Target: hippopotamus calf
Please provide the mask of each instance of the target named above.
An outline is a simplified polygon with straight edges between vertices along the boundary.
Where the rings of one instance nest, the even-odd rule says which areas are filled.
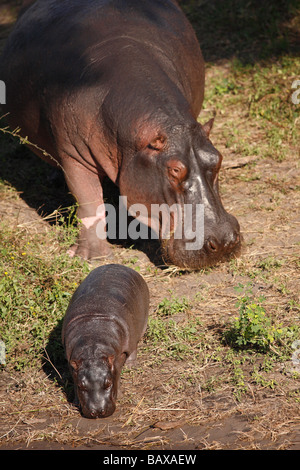
[[[184,219],[171,212],[169,232],[165,235],[159,226],[157,231],[162,241],[161,245],[166,262],[190,268],[197,268],[215,263],[236,252],[240,245],[240,229],[236,219],[225,211],[219,195],[218,178],[222,157],[210,141],[211,120],[202,126],[197,120],[204,97],[204,63],[199,45],[193,29],[175,0],[36,0],[20,17],[6,44],[1,61],[0,77],[6,84],[6,105],[4,112],[9,113],[10,126],[21,129],[20,134],[28,139],[34,152],[51,163],[63,169],[68,186],[78,203],[78,216],[81,226],[78,242],[71,250],[71,255],[79,255],[86,259],[109,255],[110,246],[106,238],[99,237],[98,225],[106,223],[102,187],[103,178],[107,176],[118,186],[130,209],[135,203],[145,207],[145,223],[150,226],[153,218],[151,211],[154,205],[192,207],[192,217],[183,231]],[[204,207],[203,242],[198,246],[191,237],[198,238],[197,212],[195,208],[200,205]],[[181,232],[190,236],[174,237]]]
[[[62,332],[62,338],[66,355],[74,381],[75,397],[79,403],[83,415],[88,418],[106,417],[115,412],[118,385],[120,374],[124,363],[131,364],[136,360],[137,345],[146,330],[147,325],[149,302],[149,293],[147,285],[141,275],[130,268],[116,264],[111,264],[98,267],[91,272],[80,285],[73,295],[64,318]]]

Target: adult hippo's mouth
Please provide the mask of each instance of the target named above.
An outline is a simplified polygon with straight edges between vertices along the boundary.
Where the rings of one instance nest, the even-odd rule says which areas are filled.
[[[203,247],[199,250],[186,250],[186,244],[192,243],[196,240],[177,240],[173,237],[161,241],[162,256],[166,264],[173,264],[181,268],[198,269],[215,265],[220,262],[224,262],[240,255],[242,248],[242,237],[240,233],[237,233],[233,240],[222,246],[218,242],[215,238],[210,238],[204,241]]]
[[[162,226],[162,219],[160,219],[160,239],[162,255],[163,259],[166,264],[173,264],[179,267],[193,269],[197,269],[214,265],[220,262],[224,262],[240,255],[242,250],[242,244],[243,238],[240,232],[239,223],[235,217],[223,210],[219,223],[212,224],[210,219],[205,218],[205,210],[204,208],[202,221],[197,225],[194,218],[191,224],[198,229],[190,233],[190,237],[184,230],[184,225],[181,220],[179,224],[179,234],[185,234],[178,237],[178,232],[174,229],[176,216],[171,213],[170,222],[170,230],[169,234],[164,233]]]

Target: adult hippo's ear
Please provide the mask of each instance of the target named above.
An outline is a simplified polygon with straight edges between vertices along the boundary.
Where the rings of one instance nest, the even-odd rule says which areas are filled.
[[[138,150],[144,150],[146,149],[156,151],[160,151],[164,149],[167,143],[167,138],[165,134],[160,130],[158,126],[150,123],[145,122],[136,126],[135,130],[137,147]]]
[[[111,369],[112,372],[114,368],[115,356],[116,355],[111,355],[107,357],[107,361],[110,369]]]
[[[148,148],[158,151],[163,149],[165,147],[166,143],[166,137],[162,135],[160,135],[156,137],[149,143],[148,144]]]
[[[211,118],[210,120],[205,123],[202,127],[207,137],[209,137],[211,130],[213,126],[214,120],[214,118]]]

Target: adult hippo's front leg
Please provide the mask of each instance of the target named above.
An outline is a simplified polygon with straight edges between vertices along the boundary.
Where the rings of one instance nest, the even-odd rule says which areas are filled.
[[[103,257],[108,257],[112,252],[109,244],[106,239],[100,239],[96,232],[97,224],[101,223],[105,224],[105,211],[99,213],[99,209],[103,204],[103,194],[101,181],[102,177],[98,173],[94,173],[70,157],[66,157],[62,159],[65,178],[70,191],[75,198],[79,206],[77,212],[80,225],[80,231],[77,243],[68,250],[68,254],[71,256],[77,255],[85,259],[89,259]]]

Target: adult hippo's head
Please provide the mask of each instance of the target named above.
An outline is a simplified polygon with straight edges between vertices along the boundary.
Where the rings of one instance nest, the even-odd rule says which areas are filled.
[[[164,258],[167,263],[195,269],[214,264],[239,253],[241,242],[240,229],[236,218],[225,211],[219,193],[218,178],[222,157],[209,140],[209,134],[213,123],[211,119],[205,126],[195,122],[184,125],[175,126],[164,131],[147,126],[139,130],[139,135],[134,153],[122,168],[119,181],[121,194],[126,195],[128,208],[134,207],[133,213],[159,233]],[[168,226],[163,216],[170,214]],[[143,213],[141,207],[146,207]]]

